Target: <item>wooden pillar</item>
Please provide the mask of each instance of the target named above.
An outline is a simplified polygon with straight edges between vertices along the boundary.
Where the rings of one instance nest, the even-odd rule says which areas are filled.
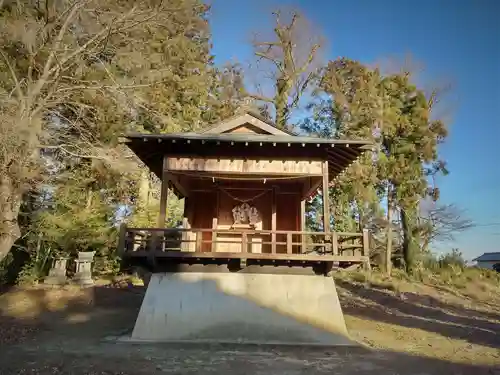
[[[322,170],[323,178],[322,182],[323,202],[323,222],[324,232],[328,235],[330,232],[330,213],[329,190],[329,180],[328,165],[328,161],[323,161]]]
[[[211,252],[216,252],[217,250],[217,242],[216,244],[217,238],[217,233],[216,231],[218,227],[219,205],[220,207],[220,192],[217,188],[216,195],[216,205],[214,213],[212,220],[212,227],[213,233],[212,231],[211,246]]]
[[[363,229],[363,235],[362,239],[363,249],[363,255],[366,259],[365,266],[365,270],[369,271],[371,270],[370,255],[370,235],[368,230],[367,229]]]
[[[168,194],[168,186],[169,182],[168,177],[166,171],[163,171],[162,176],[161,185],[160,206],[160,210],[158,218],[157,227],[160,228],[165,228],[166,214]]]
[[[276,187],[273,186],[272,191],[272,205],[271,224],[271,228],[272,232],[271,237],[271,249],[273,254],[276,253],[276,235],[275,231],[277,230],[277,226],[276,205]]]
[[[189,221],[190,213],[191,204],[190,206],[191,198],[185,196],[184,201],[184,208],[182,222],[182,228],[185,230],[181,234],[181,251],[194,251],[196,244],[187,241],[193,240],[192,232],[185,231],[190,228],[190,219]]]
[[[169,181],[167,173],[165,169],[165,159],[164,157],[163,165],[161,183],[160,203],[160,207],[157,224],[157,228],[165,228],[166,215],[169,184]],[[163,252],[165,248],[165,233],[157,232],[152,235],[150,246],[155,250],[159,248]],[[152,250],[149,257],[149,262],[153,265],[155,264],[154,253]]]
[[[306,229],[306,203],[305,199],[301,199],[300,212],[300,231],[305,233]],[[302,242],[300,253],[305,253],[306,251],[306,236],[302,233],[300,237],[301,237],[301,244]]]

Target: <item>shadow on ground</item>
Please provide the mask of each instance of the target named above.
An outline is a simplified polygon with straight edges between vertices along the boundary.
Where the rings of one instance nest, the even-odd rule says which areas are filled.
[[[124,333],[132,328],[145,292],[145,288],[128,286],[98,286],[85,289],[74,288],[60,289],[13,289],[0,296],[0,374],[11,374],[110,374],[133,375],[174,373],[179,374],[216,372],[221,375],[238,374],[329,374],[336,373],[345,375],[390,373],[395,374],[450,374],[500,375],[500,370],[489,366],[457,363],[401,353],[354,348],[311,348],[227,345],[136,345],[103,341],[103,337]],[[418,301],[403,301],[379,291],[368,291],[348,283],[340,283],[341,288],[351,293],[354,298],[342,302],[346,313],[380,321],[424,329],[453,337],[459,337],[483,345],[499,345],[492,332],[498,325],[486,320],[449,314],[440,310],[446,306],[420,306]],[[387,314],[386,307],[402,314]]]
[[[87,288],[72,287],[54,288],[39,287],[30,289],[12,288],[7,292],[0,296],[0,347],[42,337],[63,336],[68,339],[89,338],[100,338],[103,334],[117,334],[133,327],[136,318],[145,293],[145,287],[126,285],[107,285]]]
[[[477,311],[453,304],[447,304],[431,296],[410,293],[404,294],[403,298],[385,291],[343,281],[337,281],[337,286],[340,290],[339,296],[344,313],[367,319],[411,328],[415,328],[439,334],[445,337],[464,340],[470,343],[487,346],[500,349],[500,314]]]

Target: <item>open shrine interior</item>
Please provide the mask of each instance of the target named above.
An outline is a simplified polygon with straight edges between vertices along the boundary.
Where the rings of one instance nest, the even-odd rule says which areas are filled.
[[[157,228],[142,228],[142,232],[149,231],[162,239],[141,248],[155,252],[159,256],[186,257],[178,253],[211,254],[215,257],[232,257],[238,253],[253,259],[265,258],[269,255],[281,260],[280,254],[295,260],[313,253],[339,256],[338,234],[331,230],[330,202],[327,189],[341,173],[365,151],[371,148],[369,142],[359,141],[333,140],[300,136],[278,128],[266,120],[250,112],[234,117],[203,132],[155,135],[149,134],[136,134],[127,136],[127,145],[162,181],[160,213],[159,211]],[[309,233],[306,227],[306,201],[319,192],[322,196],[323,209],[321,213],[323,224],[323,232]],[[184,200],[184,213],[181,228],[165,228],[168,189]],[[128,228],[121,243],[140,233],[140,228]],[[363,233],[355,233],[351,237],[359,237],[359,260],[363,255]],[[144,252],[137,251],[137,246],[128,247],[128,256],[141,256]]]

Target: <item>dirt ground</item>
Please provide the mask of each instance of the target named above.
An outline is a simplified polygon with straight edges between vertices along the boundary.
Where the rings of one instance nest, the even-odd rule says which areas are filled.
[[[475,374],[500,375],[500,295],[477,299],[426,286],[413,287],[404,293],[369,288],[350,282],[338,282],[338,288],[350,335],[364,346],[357,348],[316,348],[216,345],[154,345],[119,343],[111,338],[130,332],[146,289],[122,284],[101,286],[84,289],[69,287],[62,289],[34,288],[5,290],[0,296],[0,374],[79,374],[187,374],[191,373],[246,374],[338,374],[346,375],[363,374],[409,374],[413,375],[436,374],[443,375]]]

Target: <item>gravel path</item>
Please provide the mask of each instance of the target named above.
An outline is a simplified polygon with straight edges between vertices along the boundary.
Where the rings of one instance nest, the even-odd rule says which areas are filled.
[[[431,375],[458,375],[462,374],[487,375],[498,375],[500,371],[491,367],[459,364],[396,353],[373,351],[359,348],[337,349],[310,349],[287,347],[225,346],[171,345],[139,345],[104,343],[61,343],[59,345],[53,344],[13,347],[0,355],[1,373],[6,375],[15,374],[36,374],[40,375],[59,374],[89,375],[94,374],[134,375],[171,374],[203,374],[216,373],[220,375],[259,374],[306,374],[310,375],[321,374],[364,375],[386,374]]]

